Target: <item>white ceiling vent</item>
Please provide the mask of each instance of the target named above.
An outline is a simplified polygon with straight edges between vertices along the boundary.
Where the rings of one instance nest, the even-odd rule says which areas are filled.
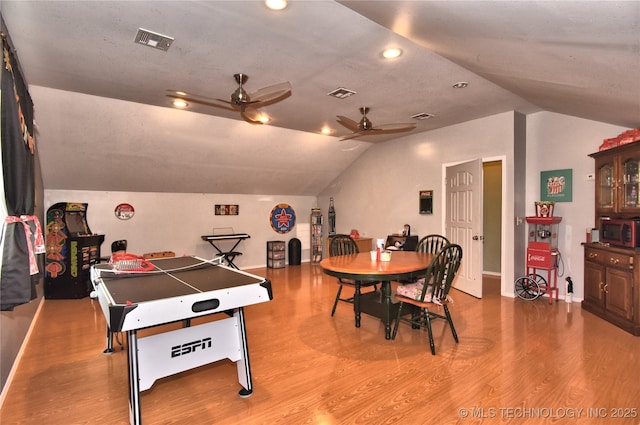
[[[135,38],[135,42],[141,44],[155,48],[160,50],[167,51],[171,45],[174,40],[174,38],[164,35],[140,28],[139,28]]]
[[[328,93],[329,96],[335,97],[340,99],[344,99],[353,95],[357,93],[356,92],[342,87],[334,90]]]
[[[417,120],[424,120],[433,117],[433,115],[426,113],[420,113],[410,117]]]

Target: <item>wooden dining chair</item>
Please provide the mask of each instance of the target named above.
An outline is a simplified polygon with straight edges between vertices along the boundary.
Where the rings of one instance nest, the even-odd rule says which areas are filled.
[[[413,329],[426,328],[428,332],[431,352],[435,356],[435,347],[432,330],[431,321],[438,318],[445,319],[448,323],[456,343],[459,341],[448,306],[452,302],[449,292],[461,262],[462,256],[462,248],[456,244],[449,244],[440,250],[438,254],[432,260],[425,276],[416,282],[398,286],[396,290],[396,298],[399,302],[398,313],[392,334],[392,339],[395,339],[400,322],[410,323]],[[411,308],[403,310],[405,304],[410,304]],[[444,315],[435,311],[440,309],[443,311]],[[410,317],[402,317],[407,314]]]
[[[417,245],[415,251],[428,253],[435,254],[440,250],[450,243],[448,239],[444,236],[436,234],[432,234],[424,237],[419,240]]]
[[[430,234],[420,239],[417,244],[415,250],[417,252],[421,252],[426,253],[435,254],[450,243],[448,239],[444,236],[437,234]],[[401,284],[414,283],[419,279],[413,278],[399,281]]]
[[[355,299],[360,296],[362,287],[373,287],[376,292],[378,281],[363,281],[339,278],[338,281],[339,287],[334,302],[331,315],[332,317],[334,315],[338,302],[340,301],[352,304],[355,304]],[[349,235],[343,234],[337,234],[331,237],[329,247],[329,257],[355,254],[359,253],[359,249],[356,243]],[[344,286],[351,286],[354,290],[354,295],[350,297],[341,298],[341,294]],[[356,322],[356,327],[360,324]]]

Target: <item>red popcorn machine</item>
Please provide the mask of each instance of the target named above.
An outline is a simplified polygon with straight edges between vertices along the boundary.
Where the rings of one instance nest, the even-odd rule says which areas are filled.
[[[526,300],[533,300],[544,294],[549,294],[549,304],[558,299],[557,273],[559,253],[558,248],[558,237],[559,227],[562,217],[546,216],[525,217],[528,224],[528,243],[526,255],[526,275],[518,278],[515,283],[515,291],[517,296]],[[546,279],[544,276],[546,270]]]

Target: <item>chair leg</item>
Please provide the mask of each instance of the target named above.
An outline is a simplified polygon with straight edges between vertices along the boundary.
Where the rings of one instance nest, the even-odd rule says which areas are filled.
[[[394,328],[391,337],[392,340],[396,340],[395,339],[398,329],[399,323],[400,321],[403,304],[404,303],[400,302],[398,307],[398,311],[394,326]]]
[[[459,341],[456,331],[454,327],[450,313],[447,305],[443,305],[446,317],[451,329],[455,342],[458,343]]]
[[[423,312],[425,316],[425,324],[427,328],[429,337],[430,348],[433,356],[434,354],[435,356],[435,347],[432,330],[430,316],[428,310],[424,309]]]
[[[342,285],[339,285],[339,287],[334,303],[332,310],[331,316],[335,316],[334,315],[338,302],[339,301],[342,289]]]

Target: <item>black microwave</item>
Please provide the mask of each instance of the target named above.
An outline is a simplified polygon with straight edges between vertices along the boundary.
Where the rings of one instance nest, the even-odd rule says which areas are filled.
[[[632,248],[640,248],[640,218],[635,219],[602,219],[600,223],[600,243],[607,243],[613,246],[618,246]]]

